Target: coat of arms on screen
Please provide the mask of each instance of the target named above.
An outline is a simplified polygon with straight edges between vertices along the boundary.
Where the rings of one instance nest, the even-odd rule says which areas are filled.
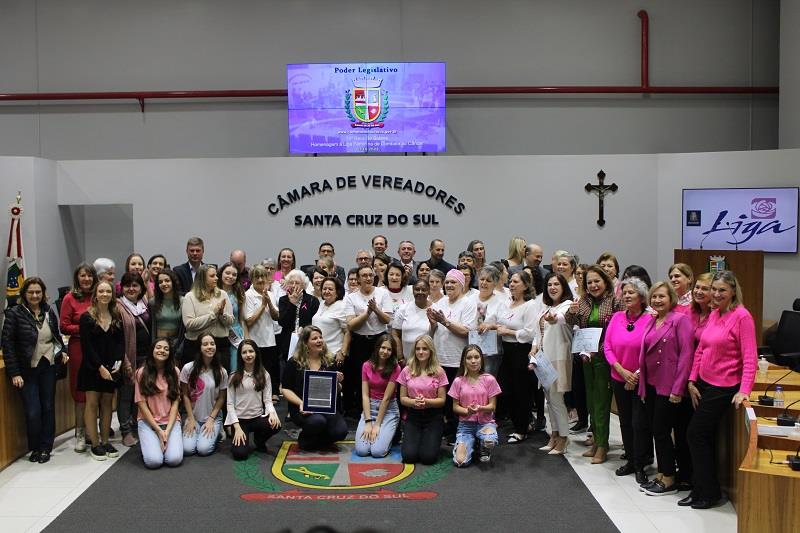
[[[354,89],[345,91],[345,111],[351,122],[351,127],[363,127],[367,128],[384,126],[383,122],[388,114],[389,108],[389,96],[387,91],[381,88],[382,79],[364,77],[353,80]]]

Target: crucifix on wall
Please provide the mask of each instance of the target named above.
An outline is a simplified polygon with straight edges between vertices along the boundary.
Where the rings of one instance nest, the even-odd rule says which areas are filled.
[[[598,192],[599,208],[599,214],[597,222],[598,226],[605,226],[604,211],[604,197],[609,192],[616,192],[618,189],[617,183],[613,183],[609,185],[604,184],[606,174],[601,169],[597,175],[598,180],[598,184],[594,185],[588,182],[584,187],[587,193]]]

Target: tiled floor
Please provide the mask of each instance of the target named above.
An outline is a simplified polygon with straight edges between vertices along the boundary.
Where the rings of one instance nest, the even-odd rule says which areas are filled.
[[[654,531],[666,533],[675,533],[681,531],[725,533],[735,533],[737,529],[737,520],[734,508],[729,501],[722,506],[713,509],[701,511],[677,506],[677,501],[684,497],[687,493],[657,497],[648,496],[639,491],[633,475],[618,478],[613,471],[623,463],[619,459],[622,449],[619,427],[616,417],[612,414],[609,459],[605,464],[597,465],[589,464],[591,460],[580,456],[587,449],[580,443],[585,439],[583,435],[573,436],[567,454],[568,461],[601,506],[622,533],[638,533],[642,531]],[[656,470],[650,470],[649,474],[654,474]]]
[[[735,533],[737,524],[735,511],[730,503],[712,510],[700,511],[678,507],[676,502],[684,495],[651,497],[639,492],[633,476],[617,477],[613,472],[621,463],[618,458],[621,451],[621,440],[616,420],[612,419],[610,460],[602,465],[591,465],[589,460],[579,455],[586,449],[580,443],[584,437],[574,436],[566,456],[569,463],[622,533],[638,533],[642,531],[673,533],[682,531],[724,533]],[[58,437],[51,463],[45,465],[31,463],[25,458],[19,460],[0,473],[0,530],[4,533],[40,532],[47,525],[111,466],[115,460],[94,461],[86,454],[78,454],[72,451],[73,440],[71,433]],[[121,455],[129,450],[123,446],[117,445]]]
[[[7,533],[38,532],[43,529],[109,468],[114,464],[115,458],[104,461],[94,461],[87,453],[81,454],[73,452],[74,441],[70,432],[57,438],[51,461],[44,465],[29,462],[27,456],[15,462],[0,473],[0,531]],[[112,439],[122,457],[129,449]]]

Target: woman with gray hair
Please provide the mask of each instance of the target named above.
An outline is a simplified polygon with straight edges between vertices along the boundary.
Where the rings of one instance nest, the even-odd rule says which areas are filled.
[[[648,481],[644,470],[647,461],[647,457],[653,446],[645,440],[649,432],[646,426],[639,431],[634,431],[635,419],[634,412],[641,403],[637,396],[639,377],[639,358],[642,341],[649,315],[645,311],[648,298],[648,290],[646,284],[638,277],[629,277],[621,281],[621,297],[626,310],[616,312],[612,317],[607,329],[604,344],[604,352],[606,360],[611,368],[611,383],[618,410],[619,423],[627,462],[615,470],[616,475],[623,476],[636,472],[637,482],[642,483]],[[641,442],[635,438],[641,434]]]
[[[94,268],[97,274],[98,281],[108,281],[113,287],[115,280],[115,262],[108,258],[101,257],[96,259],[92,265]]]
[[[578,283],[574,276],[579,260],[577,255],[567,252],[563,252],[558,257],[556,263],[555,271],[563,276],[567,281],[570,289],[573,294],[578,294]]]
[[[496,330],[498,314],[503,307],[508,304],[509,300],[504,293],[497,293],[496,289],[500,282],[500,273],[494,266],[487,266],[480,269],[478,277],[478,293],[475,299],[477,307],[477,316],[478,332],[482,334],[490,330]],[[486,371],[497,377],[502,357],[498,347],[491,353],[484,352],[483,356]]]

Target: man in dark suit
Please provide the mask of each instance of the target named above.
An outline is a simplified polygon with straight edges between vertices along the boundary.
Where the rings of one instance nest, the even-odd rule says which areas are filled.
[[[382,253],[386,254],[390,260],[394,259],[386,252],[388,245],[388,240],[385,236],[381,235],[377,235],[372,238],[372,244],[373,256],[376,256]]]
[[[415,254],[415,246],[413,242],[409,240],[404,240],[399,243],[398,254],[398,260],[408,274],[408,284],[412,285],[416,283],[416,269],[419,263],[413,259]]]
[[[430,257],[427,261],[431,268],[432,269],[437,269],[441,271],[445,274],[450,270],[456,267],[444,260],[445,244],[441,239],[435,239],[431,241],[429,252],[430,250]]]
[[[201,238],[196,236],[188,239],[186,247],[187,261],[186,263],[178,265],[173,269],[180,283],[179,291],[182,296],[190,291],[198,268],[203,264],[204,248],[204,243]]]
[[[249,269],[246,265],[246,252],[240,249],[231,251],[229,260],[236,268],[238,272],[238,278],[244,290],[247,290],[251,284],[249,277]]]
[[[324,242],[319,245],[318,254],[319,259],[325,258],[327,257],[334,261],[336,276],[344,285],[346,282],[346,273],[343,267],[336,265],[334,260],[335,252],[334,246],[329,242]],[[315,260],[314,264],[306,265],[301,266],[301,269],[311,280],[313,276],[313,270],[317,265]]]

